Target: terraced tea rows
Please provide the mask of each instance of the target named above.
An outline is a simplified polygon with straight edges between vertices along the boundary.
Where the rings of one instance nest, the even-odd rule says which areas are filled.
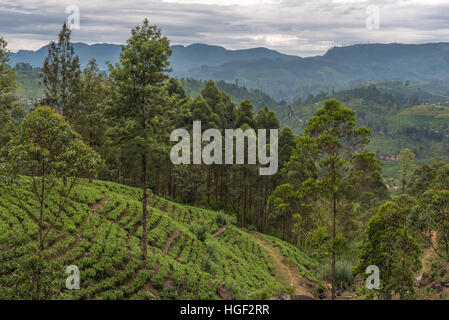
[[[224,214],[170,202],[162,198],[152,195],[148,198],[149,214],[147,225],[148,258],[142,262],[141,253],[142,231],[142,209],[139,189],[108,182],[98,181],[89,182],[85,181],[76,187],[56,224],[46,239],[44,257],[52,263],[56,287],[55,298],[72,299],[200,299],[241,298],[269,298],[287,289],[272,276],[272,266],[264,251],[251,235],[229,224],[213,236],[216,231],[231,219]],[[24,210],[13,198],[6,195],[0,196],[0,233],[18,232],[26,236],[29,242],[36,243],[38,238],[37,215],[38,203],[34,201],[29,191],[22,190]],[[307,268],[315,268],[317,263],[292,246],[285,245],[285,252],[292,257],[307,278],[314,280]],[[81,272],[80,290],[65,290],[65,267],[76,264]],[[13,271],[8,266],[8,260],[0,261],[0,285],[7,286],[11,278],[7,276]],[[12,249],[10,259],[25,253],[25,246]],[[52,197],[51,202],[55,207],[50,209],[55,215],[57,203]],[[54,218],[49,214],[48,221]]]

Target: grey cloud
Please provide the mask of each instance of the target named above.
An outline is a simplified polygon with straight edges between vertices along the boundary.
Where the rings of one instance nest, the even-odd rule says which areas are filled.
[[[172,43],[185,45],[198,42],[221,45],[231,49],[237,49],[258,46],[266,46],[282,52],[304,56],[324,53],[329,47],[336,45],[369,42],[394,42],[415,43],[443,41],[449,41],[449,21],[443,12],[449,12],[449,5],[442,1],[429,4],[425,1],[407,0],[352,1],[332,0],[287,0],[278,2],[272,1],[253,1],[254,5],[224,5],[226,1],[215,1],[223,5],[207,4],[199,4],[197,0],[190,3],[139,0],[125,2],[121,1],[77,0],[64,1],[50,0],[20,0],[14,1],[4,0],[0,6],[0,35],[5,37],[10,44],[10,49],[35,49],[55,38],[66,16],[65,7],[72,4],[79,6],[81,14],[81,29],[73,32],[73,40],[91,43],[99,42],[124,43],[129,36],[131,28],[140,23],[147,16],[152,23],[159,24]],[[367,30],[365,26],[366,9],[371,3],[380,7],[380,30]]]

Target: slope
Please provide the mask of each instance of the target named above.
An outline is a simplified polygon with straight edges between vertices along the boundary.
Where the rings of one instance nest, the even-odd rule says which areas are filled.
[[[49,234],[44,256],[51,263],[55,286],[52,298],[65,299],[214,299],[245,298],[271,298],[288,289],[272,275],[273,265],[266,253],[253,236],[230,224],[215,237],[211,235],[232,219],[224,214],[174,203],[153,195],[149,198],[150,212],[147,225],[148,239],[148,258],[143,263],[141,256],[142,227],[141,222],[142,214],[138,189],[109,182],[95,181],[91,183],[84,181],[76,187],[61,217],[55,225],[55,230]],[[31,214],[21,209],[12,198],[3,193],[0,199],[0,234],[8,236],[13,232],[23,233],[32,244],[38,239],[37,210],[30,210]],[[13,286],[14,277],[10,277],[15,271],[11,266],[11,262],[18,259],[26,253],[24,246],[8,251],[8,256],[0,261],[0,286]],[[65,268],[70,265],[78,266],[81,278],[80,290],[65,290]],[[316,264],[312,258],[299,269],[304,277],[316,282],[313,275]],[[22,193],[27,200],[26,205],[31,209],[38,207],[29,190],[22,189]],[[305,255],[295,248],[294,254]],[[51,197],[55,207],[57,199]]]
[[[299,266],[303,265],[296,260],[297,255],[291,255],[283,249],[289,244],[284,243],[282,247],[275,241],[270,241],[270,237],[255,233],[253,235],[258,244],[264,249],[269,259],[273,262],[274,270],[274,274],[283,284],[292,288],[295,295],[307,296],[312,297],[314,287],[313,282],[302,274],[301,274]],[[309,261],[309,263],[306,262],[307,265],[316,263],[313,261]],[[313,275],[309,275],[310,278],[315,279]]]

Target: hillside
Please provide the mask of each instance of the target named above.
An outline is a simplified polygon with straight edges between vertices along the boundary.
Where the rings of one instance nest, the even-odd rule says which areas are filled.
[[[222,47],[203,44],[193,44],[189,46],[172,46],[172,54],[170,60],[173,70],[172,74],[177,77],[188,77],[203,80],[223,80],[233,82],[237,79],[242,84],[249,88],[255,88],[263,90],[276,99],[285,100],[296,98],[298,93],[302,96],[322,90],[343,89],[362,81],[382,80],[413,81],[425,82],[430,81],[446,81],[449,77],[449,59],[447,54],[449,50],[449,43],[407,44],[364,44],[330,48],[324,55],[305,58],[287,55],[265,48],[256,48],[241,50],[229,50]],[[79,55],[81,64],[85,65],[91,58],[95,58],[101,69],[106,70],[106,61],[114,62],[118,61],[121,45],[109,44],[96,44],[74,43],[75,52]],[[11,55],[11,65],[21,62],[28,63],[35,67],[40,67],[47,52],[47,45],[35,51],[21,50]]]
[[[200,67],[203,65],[216,66],[232,61],[243,61],[257,59],[290,59],[295,57],[279,53],[279,52],[265,48],[255,48],[239,50],[229,50],[219,46],[208,45],[204,44],[194,44],[187,46],[177,45],[171,46],[172,52],[170,59],[175,75],[187,75],[190,69]],[[76,54],[79,56],[81,66],[86,65],[90,59],[95,58],[101,70],[107,70],[107,66],[106,62],[114,63],[118,61],[121,50],[121,45],[101,43],[89,45],[81,42],[73,43]],[[11,64],[21,63],[27,63],[34,67],[41,67],[48,50],[48,44],[35,51],[31,50],[20,50],[11,54]]]
[[[259,234],[252,234],[228,224],[233,219],[221,213],[174,203],[153,195],[148,199],[150,214],[148,221],[148,259],[142,263],[140,245],[142,232],[141,219],[142,212],[138,189],[110,182],[96,181],[90,183],[86,181],[77,186],[48,239],[44,255],[47,260],[51,261],[57,287],[56,297],[64,299],[244,299],[269,299],[282,292],[299,293],[310,296],[314,294],[318,281],[314,273],[318,265],[316,261],[295,247],[280,240]],[[12,285],[15,264],[25,252],[25,245],[36,242],[38,234],[36,203],[30,195],[26,204],[31,209],[32,217],[20,208],[12,198],[3,195],[0,199],[0,234],[9,236],[14,232],[23,233],[28,240],[26,244],[9,251],[6,258],[0,259],[0,285],[5,288]],[[68,291],[64,288],[66,276],[64,269],[71,264],[80,268],[81,290]],[[286,270],[295,279],[295,283],[290,283],[288,278],[284,278]],[[30,191],[20,190],[26,195]]]
[[[278,103],[266,93],[260,90],[256,89],[249,89],[236,83],[231,83],[220,80],[216,82],[218,89],[224,92],[229,95],[233,103],[237,105],[242,101],[246,99],[249,99],[254,107],[256,112],[260,109],[266,107],[270,109],[279,111],[279,108],[277,108]],[[205,86],[208,81],[203,81],[190,78],[183,78],[179,80],[187,95],[194,99],[198,95]]]
[[[415,153],[418,164],[422,164],[433,161],[434,159],[449,160],[449,151],[447,147],[449,140],[449,128],[447,98],[433,93],[432,87],[428,89],[420,88],[418,84],[406,84],[395,81],[369,82],[360,84],[352,88],[331,93],[323,92],[316,95],[311,95],[305,100],[299,99],[289,106],[292,111],[288,114],[282,113],[282,109],[275,109],[280,118],[281,126],[290,126],[295,133],[302,135],[307,121],[316,111],[324,105],[324,101],[331,98],[335,98],[341,101],[348,107],[356,111],[358,124],[368,127],[372,133],[370,145],[366,146],[368,150],[376,153],[377,158],[384,161],[383,172],[385,177],[397,179],[399,175],[399,165],[397,158],[401,149],[408,148]],[[421,101],[440,101],[439,104],[425,103]]]
[[[430,43],[417,45],[399,44],[365,44],[331,48],[325,55],[303,58],[298,57],[294,59],[254,59],[250,61],[232,61],[219,66],[211,66],[194,69],[190,72],[190,76],[195,78],[233,81],[238,78],[246,87],[262,89],[276,99],[283,99],[287,96],[295,95],[299,92],[311,92],[314,88],[331,90],[332,88],[341,89],[346,88],[360,81],[383,80],[414,81],[428,81],[447,80],[449,76],[448,57],[449,43]]]

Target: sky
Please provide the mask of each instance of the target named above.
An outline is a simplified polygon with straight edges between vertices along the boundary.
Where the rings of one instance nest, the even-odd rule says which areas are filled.
[[[173,44],[188,45],[194,43],[203,43],[223,46],[228,49],[241,49],[257,47],[265,47],[288,54],[307,56],[323,54],[331,47],[361,43],[408,43],[449,42],[449,0],[245,0],[68,0],[0,0],[0,34],[8,43],[8,48],[14,52],[20,49],[35,50],[55,40],[62,25],[69,15],[79,17],[79,26],[74,18],[69,20],[73,27],[72,41],[89,43],[110,43],[123,44],[130,35],[130,30],[148,17],[151,24],[157,24]]]

